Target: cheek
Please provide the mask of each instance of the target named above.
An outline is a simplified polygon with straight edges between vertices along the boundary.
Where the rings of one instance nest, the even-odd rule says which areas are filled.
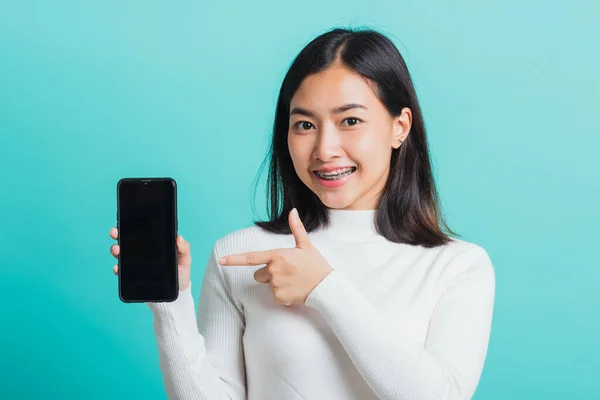
[[[310,149],[307,145],[297,138],[292,137],[288,137],[288,148],[294,167],[296,171],[300,176],[305,173],[309,165],[310,159]]]
[[[349,155],[359,166],[363,175],[378,175],[385,171],[386,166],[389,165],[389,161],[391,154],[391,147],[387,146],[388,143],[381,140],[376,140],[371,136],[367,135],[359,140],[353,141],[347,145],[347,151]]]

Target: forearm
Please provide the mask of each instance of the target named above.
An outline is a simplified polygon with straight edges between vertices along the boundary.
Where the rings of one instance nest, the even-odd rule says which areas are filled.
[[[306,305],[318,309],[325,317],[349,356],[365,380],[376,394],[383,399],[408,399],[412,400],[423,399],[433,400],[468,399],[472,396],[474,381],[461,376],[452,366],[435,357],[427,349],[411,340],[383,316],[344,275],[334,270],[315,289],[307,299]]]
[[[233,398],[226,393],[226,388],[219,374],[211,364],[208,357],[204,337],[198,332],[193,299],[190,288],[180,293],[178,299],[172,303],[148,303],[154,315],[154,328],[156,336],[159,354],[159,361],[166,392],[169,399],[229,399]]]

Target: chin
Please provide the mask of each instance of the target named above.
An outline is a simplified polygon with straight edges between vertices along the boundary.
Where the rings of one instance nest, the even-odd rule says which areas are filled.
[[[327,193],[319,195],[319,197],[322,203],[327,207],[333,209],[345,209],[350,207],[355,201],[354,199],[341,193]]]

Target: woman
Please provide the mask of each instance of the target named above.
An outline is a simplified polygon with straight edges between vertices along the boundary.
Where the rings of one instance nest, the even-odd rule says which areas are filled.
[[[477,388],[486,355],[492,319],[495,288],[494,270],[485,249],[454,237],[441,218],[430,163],[423,119],[407,67],[394,44],[378,32],[335,29],[313,40],[295,59],[282,84],[276,110],[270,161],[270,218],[217,240],[206,268],[196,317],[190,279],[190,244],[178,236],[180,297],[173,303],[151,303],[166,392],[170,398],[201,399],[470,399]],[[113,255],[118,256],[118,246],[112,246]]]

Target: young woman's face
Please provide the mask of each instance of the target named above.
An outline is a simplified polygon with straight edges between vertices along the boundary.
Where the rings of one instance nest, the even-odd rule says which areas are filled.
[[[365,79],[343,66],[336,64],[328,69],[305,78],[291,100],[288,145],[295,170],[302,182],[315,193],[327,207],[338,209],[374,209],[388,177],[392,150],[400,145],[399,139],[404,141],[409,132],[412,116],[408,108],[403,109],[401,116],[391,117]]]

